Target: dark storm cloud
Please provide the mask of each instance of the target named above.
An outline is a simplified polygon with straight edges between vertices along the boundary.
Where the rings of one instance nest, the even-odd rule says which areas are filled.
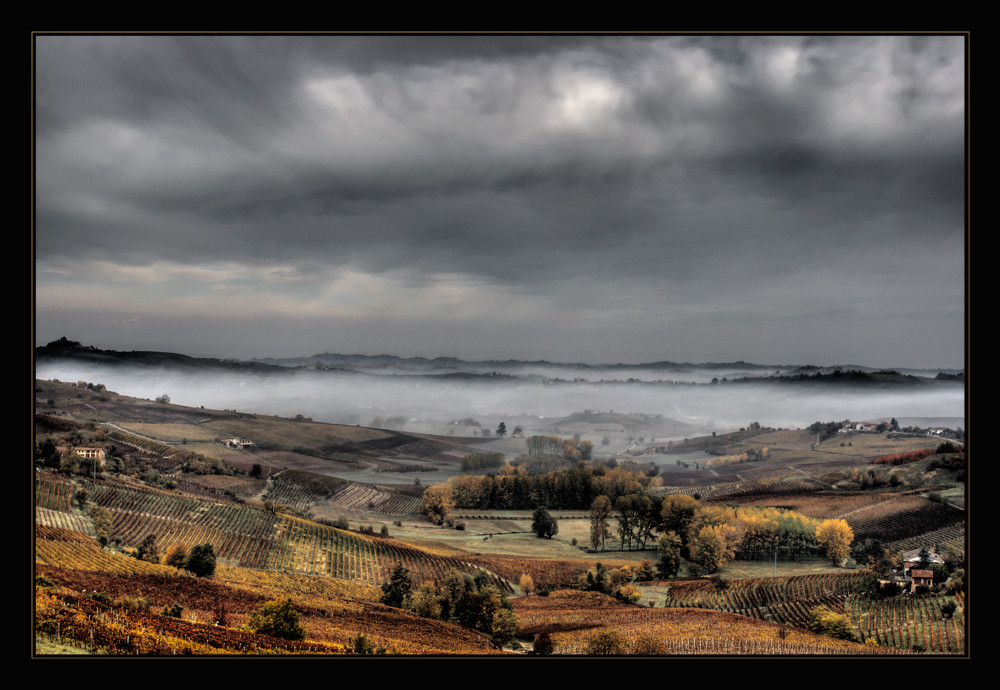
[[[238,282],[212,283],[220,308],[236,293],[326,294],[327,304],[377,294],[385,296],[418,282],[428,299],[460,300],[457,275],[477,301],[493,285],[542,309],[613,309],[641,319],[723,314],[732,293],[781,296],[788,312],[826,308],[832,276],[866,291],[882,287],[897,296],[922,289],[910,266],[898,266],[900,246],[920,268],[933,259],[949,269],[961,271],[964,203],[964,44],[961,36],[444,36],[40,36],[36,43],[37,253],[43,287],[62,285],[72,261],[107,262],[107,273],[128,282],[125,266],[155,267],[141,279],[154,283],[166,264],[243,267]],[[181,311],[180,285],[164,282],[156,300]],[[961,285],[947,284],[932,299],[960,307]],[[647,311],[622,303],[620,295],[642,295]],[[844,250],[866,246],[866,264]],[[351,271],[385,278],[380,288]]]

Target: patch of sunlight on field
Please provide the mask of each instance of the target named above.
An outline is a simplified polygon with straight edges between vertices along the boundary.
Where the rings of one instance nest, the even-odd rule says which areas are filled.
[[[822,442],[816,449],[824,452],[847,455],[859,455],[872,457],[876,456],[907,452],[929,448],[936,448],[941,440],[925,437],[889,437],[885,434],[863,433],[846,433],[837,435]]]
[[[150,438],[166,443],[180,443],[186,440],[191,441],[211,442],[217,436],[219,432],[196,425],[171,423],[167,424],[139,423],[120,423],[116,425],[131,433]]]
[[[194,442],[181,447],[182,449],[202,455],[207,457],[244,462],[249,461],[253,461],[253,457],[244,451],[236,449],[229,448],[218,443],[206,442]]]
[[[787,576],[852,572],[841,568],[831,566],[828,560],[816,556],[798,561],[767,561],[731,561],[719,569],[719,574],[728,578],[751,578],[780,576]]]

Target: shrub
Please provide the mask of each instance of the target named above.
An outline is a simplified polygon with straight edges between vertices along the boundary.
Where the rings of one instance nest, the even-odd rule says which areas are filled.
[[[375,645],[369,641],[365,635],[360,632],[356,637],[352,638],[348,649],[355,654],[367,655],[374,654],[376,651]]]
[[[722,591],[729,589],[730,583],[728,579],[723,576],[719,575],[712,575],[709,579],[714,585],[717,590]]]
[[[637,604],[642,598],[642,594],[634,585],[626,584],[617,589],[614,594],[615,598],[627,603]]]
[[[213,577],[216,565],[216,558],[213,547],[209,542],[192,548],[187,557],[184,568],[199,577]]]
[[[535,637],[533,652],[534,655],[544,656],[553,654],[555,649],[554,644],[548,631],[542,631]]]
[[[142,611],[147,613],[151,611],[151,604],[145,597],[136,597],[134,598],[126,598],[119,601],[120,605],[126,608]]]
[[[155,563],[159,563],[159,553],[156,544],[156,536],[153,534],[149,534],[140,545],[135,555],[137,559]]]
[[[175,602],[172,606],[165,606],[162,613],[164,616],[176,618],[180,619],[183,610],[182,606]]]
[[[507,608],[501,608],[494,614],[489,633],[499,645],[504,646],[515,640],[518,621],[513,611]]]
[[[838,614],[828,609],[824,606],[817,606],[810,610],[810,619],[806,627],[811,631],[837,639],[856,640],[853,625],[846,615]]]
[[[252,633],[263,634],[290,640],[304,640],[306,636],[306,630],[299,623],[299,614],[292,609],[292,603],[290,598],[280,598],[268,602],[250,616],[247,623],[247,627]]]
[[[188,552],[187,547],[183,544],[176,544],[168,551],[165,557],[164,564],[179,568],[183,568],[188,558]]]
[[[611,630],[607,630],[591,634],[587,639],[587,655],[626,655],[625,645],[621,635],[617,631]]]
[[[526,594],[530,593],[534,588],[534,584],[533,579],[528,573],[523,573],[520,577],[518,584],[519,588]]]

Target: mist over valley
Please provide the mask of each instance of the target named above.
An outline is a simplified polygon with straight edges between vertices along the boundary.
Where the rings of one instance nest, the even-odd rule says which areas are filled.
[[[857,368],[729,363],[572,364],[510,360],[471,362],[450,358],[435,359],[325,354],[293,359],[201,360],[162,353],[113,353],[82,347],[43,354],[36,361],[36,378],[103,383],[109,390],[149,400],[167,394],[175,404],[288,416],[300,415],[324,422],[380,427],[391,417],[396,428],[425,433],[470,435],[503,423],[522,425],[527,432],[548,433],[572,431],[571,414],[590,411],[644,416],[645,436],[669,438],[736,429],[754,422],[777,428],[802,428],[816,421],[904,419],[940,420],[940,426],[964,427],[965,401],[964,377],[953,371],[887,371]],[[622,427],[591,425],[590,436],[613,436]],[[457,423],[474,419],[480,430]],[[586,424],[577,424],[576,433],[588,431]]]

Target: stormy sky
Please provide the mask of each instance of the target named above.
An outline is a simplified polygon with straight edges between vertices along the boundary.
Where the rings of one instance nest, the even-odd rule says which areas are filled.
[[[294,356],[328,352],[592,362],[736,361],[942,368],[965,366],[965,36],[764,36],[436,36],[40,35],[35,37],[35,332],[37,345],[64,336],[103,348],[163,350],[218,357]]]

